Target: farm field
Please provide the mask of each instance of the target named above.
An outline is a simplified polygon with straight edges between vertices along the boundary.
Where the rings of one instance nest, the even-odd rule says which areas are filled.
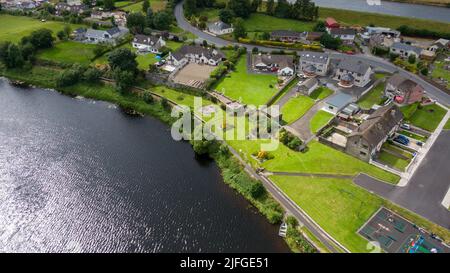
[[[157,11],[163,10],[165,7],[167,2],[163,0],[150,0],[150,5],[152,9],[154,12]],[[126,11],[133,12],[142,12],[142,1],[131,5],[123,7],[122,9]]]
[[[247,73],[247,69],[246,56],[240,58],[235,68],[236,69],[220,80],[215,89],[220,92],[233,99],[241,101],[246,104],[251,104],[257,106],[265,104],[271,97],[275,95],[277,91],[276,87],[277,81],[277,76],[273,75],[257,74],[251,74]]]
[[[28,17],[22,16],[15,16],[3,14],[0,17],[0,24],[1,28],[0,35],[0,41],[4,41],[19,42],[21,38],[28,35],[33,31],[42,28],[46,28],[52,30],[55,36],[58,31],[63,30],[64,26],[69,25],[73,29],[75,29],[82,26],[81,25],[69,24],[63,22],[51,21],[42,22],[36,19]]]
[[[41,51],[37,55],[38,59],[53,61],[63,63],[72,63],[89,64],[96,54],[93,53],[95,45],[71,41],[66,41],[62,42],[54,43],[54,47]]]

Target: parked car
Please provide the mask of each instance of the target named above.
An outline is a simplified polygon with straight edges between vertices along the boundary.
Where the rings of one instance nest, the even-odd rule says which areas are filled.
[[[400,126],[401,128],[406,130],[410,130],[411,128],[409,124],[403,123],[405,124],[403,124]]]
[[[417,141],[416,144],[421,147],[423,146],[423,142],[419,141]]]
[[[406,146],[409,144],[409,139],[406,137],[402,135],[398,135],[398,136],[394,138],[394,142],[395,141]]]

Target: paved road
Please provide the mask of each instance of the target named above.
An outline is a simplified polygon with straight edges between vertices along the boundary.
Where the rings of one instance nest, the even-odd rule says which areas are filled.
[[[449,188],[450,184],[450,170],[448,163],[450,152],[450,131],[442,131],[440,135],[409,182],[407,186],[403,187],[397,187],[378,181],[366,176],[360,176],[355,179],[355,183],[396,203],[450,230],[450,211],[443,207],[441,203]]]
[[[425,81],[418,76],[408,72],[383,59],[373,56],[360,54],[362,55],[353,55],[352,58],[356,58],[368,63],[374,67],[378,67],[392,73],[397,71],[404,76],[420,83],[426,90],[429,96],[448,106],[450,105],[450,95]],[[231,42],[204,32],[192,26],[185,18],[183,12],[183,1],[175,6],[175,16],[179,27],[194,34],[201,39],[205,40],[218,46],[224,46],[232,44],[242,46],[250,50],[256,47],[261,51],[271,51],[276,50],[276,48],[244,44]],[[330,51],[331,58],[338,59],[348,57],[348,55]]]

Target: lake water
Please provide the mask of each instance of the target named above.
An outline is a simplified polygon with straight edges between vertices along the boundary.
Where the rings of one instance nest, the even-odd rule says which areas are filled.
[[[351,10],[385,14],[424,19],[428,19],[450,23],[450,8],[442,7],[413,4],[384,1],[380,1],[381,5],[369,5],[368,2],[376,2],[373,0],[324,0],[312,0],[319,6]]]
[[[289,251],[283,240],[277,236],[278,227],[271,225],[249,205],[247,201],[223,183],[217,166],[212,162],[201,162],[195,159],[193,151],[188,143],[172,141],[168,126],[150,117],[134,118],[125,115],[111,104],[84,99],[71,98],[52,91],[37,89],[22,89],[10,86],[5,80],[0,79],[0,252],[285,252]]]

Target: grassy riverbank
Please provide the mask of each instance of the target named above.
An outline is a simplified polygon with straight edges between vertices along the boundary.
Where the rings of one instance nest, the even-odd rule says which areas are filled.
[[[283,217],[284,211],[279,204],[270,194],[266,193],[254,199],[251,194],[251,189],[254,184],[259,182],[248,175],[241,164],[228,153],[216,153],[210,156],[212,156],[221,170],[224,182],[234,189],[242,195],[267,218],[270,223],[275,224],[279,224]],[[175,121],[170,114],[170,109],[164,107],[161,103],[155,102],[150,104],[145,102],[140,98],[132,94],[123,94],[116,91],[114,86],[106,84],[90,84],[80,83],[69,87],[57,88],[60,93],[72,96],[81,96],[92,99],[106,101],[126,109],[133,109],[139,112],[155,117],[169,125]],[[59,69],[39,66],[35,66],[29,70],[19,69],[8,70],[0,68],[0,75],[13,80],[19,80],[31,85],[43,88],[49,88],[56,89],[56,79],[60,71]],[[160,95],[170,94],[169,99],[175,99],[177,102],[183,95],[182,103],[193,108],[193,102],[192,95],[182,93],[178,91],[167,88],[154,87],[149,89]],[[297,233],[295,240],[288,236],[286,240],[289,246],[294,252],[298,252],[300,248],[293,242],[299,240]],[[305,238],[301,237],[301,243],[305,245]],[[211,103],[207,100],[206,104]]]

